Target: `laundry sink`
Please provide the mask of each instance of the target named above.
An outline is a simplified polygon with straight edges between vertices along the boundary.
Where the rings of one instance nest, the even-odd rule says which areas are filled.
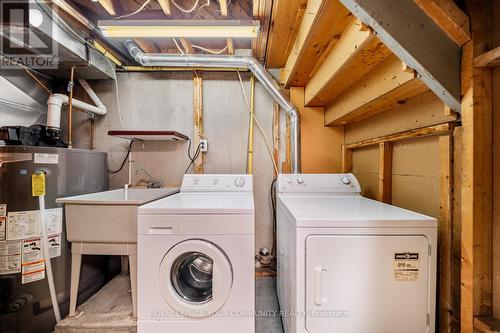
[[[90,194],[56,199],[56,202],[65,204],[66,224],[67,239],[71,242],[88,243],[137,243],[137,223],[138,207],[149,202],[174,194],[178,192],[179,188],[164,188],[160,189],[121,189],[94,193]]]

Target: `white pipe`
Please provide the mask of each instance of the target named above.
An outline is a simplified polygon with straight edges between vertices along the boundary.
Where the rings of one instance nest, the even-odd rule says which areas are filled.
[[[48,106],[47,121],[47,127],[60,129],[61,110],[63,105],[69,105],[69,96],[62,94],[52,94],[49,98],[47,102]],[[98,115],[104,115],[107,113],[107,109],[97,96],[88,83],[84,80],[79,80],[82,86],[92,100],[97,106],[92,105],[82,101],[73,98],[72,102],[74,108],[84,111],[92,113]]]
[[[49,245],[48,238],[46,230],[45,211],[45,195],[39,196],[40,221],[42,237],[42,245],[43,255],[45,262],[45,269],[46,269],[50,295],[56,321],[57,324],[61,321],[61,317],[55,287],[49,251]]]
[[[107,109],[106,108],[92,88],[90,86],[87,81],[83,79],[79,79],[79,82],[80,84],[97,107],[103,110],[105,115]]]

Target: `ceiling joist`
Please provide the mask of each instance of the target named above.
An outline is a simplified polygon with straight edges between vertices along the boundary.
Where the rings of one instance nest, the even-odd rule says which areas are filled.
[[[428,91],[427,86],[418,78],[415,72],[407,69],[396,56],[391,56],[365,76],[363,80],[357,82],[342,94],[335,99],[325,110],[325,125],[330,126],[339,126],[343,125],[364,119],[377,113],[391,109],[403,103],[408,99]]]
[[[397,56],[409,66],[417,71],[424,83],[447,105],[456,112],[461,112],[460,75],[461,48],[440,29],[420,8],[413,0],[339,0],[357,17],[372,28],[383,43]]]
[[[170,0],[158,0],[158,2],[161,8],[167,17],[172,15],[170,4]]]
[[[114,4],[113,0],[98,0],[99,4],[105,9],[108,14],[112,16],[116,16],[117,15],[117,11]]]
[[[227,0],[219,0],[219,2],[221,14],[223,17],[227,17],[228,15],[228,5]]]
[[[287,58],[290,52],[306,9],[307,4],[307,0],[274,0],[272,11],[272,21],[269,36],[267,55],[267,65],[271,68],[282,68],[286,63]]]
[[[309,81],[305,88],[305,102],[307,106],[323,106],[334,100],[338,96],[345,90],[368,73],[391,55],[390,51],[375,35],[372,30],[364,25],[357,18],[352,18],[350,23],[343,33],[340,39],[335,45],[314,75]]]
[[[286,87],[295,86],[305,86],[314,68],[326,49],[331,46],[337,41],[347,25],[349,21],[350,13],[338,0],[309,0],[292,49],[285,65],[280,74],[280,80]]]

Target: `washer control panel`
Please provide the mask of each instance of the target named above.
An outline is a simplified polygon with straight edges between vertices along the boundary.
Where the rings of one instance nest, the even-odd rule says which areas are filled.
[[[359,183],[354,175],[349,173],[350,174],[279,174],[277,182],[278,192],[287,193],[360,193],[361,189]]]
[[[252,192],[253,188],[253,179],[252,175],[242,174],[186,174],[183,179],[181,191],[186,192]]]

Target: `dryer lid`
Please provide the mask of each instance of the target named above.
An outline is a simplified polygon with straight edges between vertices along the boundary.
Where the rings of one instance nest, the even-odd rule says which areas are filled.
[[[285,212],[297,227],[373,227],[436,227],[437,223],[436,219],[434,218],[356,195],[347,196],[343,195],[319,194],[315,195],[301,194],[292,194],[280,193],[278,196],[279,200],[278,205],[279,209],[284,209]]]

